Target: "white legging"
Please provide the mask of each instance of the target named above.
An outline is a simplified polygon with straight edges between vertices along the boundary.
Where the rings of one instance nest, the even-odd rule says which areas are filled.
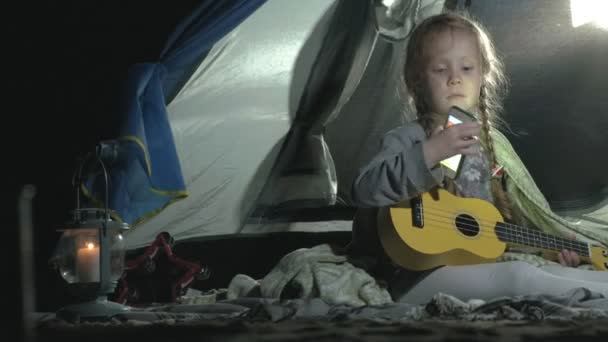
[[[608,298],[608,272],[584,270],[558,265],[553,265],[538,267],[522,261],[505,262],[475,265],[457,266],[445,266],[422,274],[405,271],[400,272],[391,283],[391,294],[396,301],[418,304],[425,304],[438,292],[449,294],[464,301],[475,299],[487,300],[502,296],[513,296],[539,294],[560,295],[573,288],[582,287],[601,293]]]

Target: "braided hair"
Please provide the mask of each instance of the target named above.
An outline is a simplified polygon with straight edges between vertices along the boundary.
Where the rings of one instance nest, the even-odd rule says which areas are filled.
[[[478,22],[465,13],[447,12],[426,19],[419,24],[410,35],[406,52],[406,59],[403,72],[405,85],[409,93],[408,104],[417,114],[419,122],[429,137],[435,127],[439,126],[446,119],[442,116],[431,111],[424,93],[423,79],[425,66],[424,45],[429,34],[441,32],[445,30],[462,29],[469,31],[476,38],[481,55],[482,71],[481,87],[477,112],[481,121],[481,132],[480,141],[492,166],[498,165],[490,133],[491,129],[506,125],[500,116],[503,110],[502,101],[507,91],[508,85],[504,70],[504,65],[497,55],[496,50],[485,28]],[[500,178],[492,177],[491,184],[491,190],[496,206],[507,221],[515,221],[512,204],[510,202],[504,189]],[[448,191],[455,192],[455,187],[452,179],[446,178],[445,186]]]

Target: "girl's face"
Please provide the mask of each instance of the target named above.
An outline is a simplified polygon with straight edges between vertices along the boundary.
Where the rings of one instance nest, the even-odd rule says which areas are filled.
[[[430,34],[424,46],[424,55],[427,63],[424,67],[423,83],[427,102],[431,111],[439,114],[446,115],[450,107],[456,105],[468,111],[475,111],[479,103],[480,91],[482,76],[481,57],[478,45],[474,35],[468,31],[458,28],[444,29],[439,32]]]

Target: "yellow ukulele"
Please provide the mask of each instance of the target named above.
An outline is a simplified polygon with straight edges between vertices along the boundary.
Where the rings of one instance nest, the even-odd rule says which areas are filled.
[[[502,222],[503,218],[498,210],[490,203],[481,199],[457,197],[443,189],[436,189],[411,200],[380,210],[378,218],[378,229],[381,242],[388,256],[399,266],[412,270],[425,270],[444,265],[462,265],[492,262],[505,252],[507,244],[532,247],[552,253],[557,253],[564,249],[573,250],[585,261],[591,263],[597,270],[608,270],[608,250],[598,246],[593,246],[585,242],[563,238],[515,225]]]

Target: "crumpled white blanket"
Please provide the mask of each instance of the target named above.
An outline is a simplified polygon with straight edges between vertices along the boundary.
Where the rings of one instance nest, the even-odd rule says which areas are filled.
[[[346,305],[355,307],[393,303],[392,299],[386,288],[380,286],[375,279],[364,270],[353,265],[347,261],[347,257],[334,252],[329,244],[323,244],[308,248],[301,248],[286,254],[268,274],[262,280],[256,280],[244,274],[238,274],[231,281],[228,287],[227,295],[228,299],[259,296],[266,298],[297,299],[320,298],[330,305]]]

